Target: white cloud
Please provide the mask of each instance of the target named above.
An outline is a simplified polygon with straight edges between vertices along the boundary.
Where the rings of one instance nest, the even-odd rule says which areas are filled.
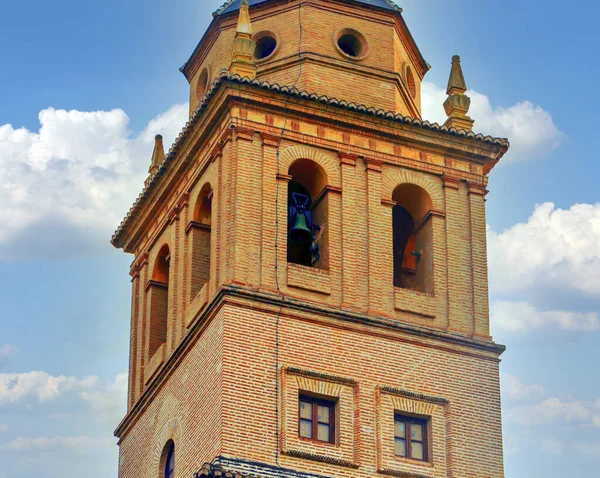
[[[551,328],[574,332],[579,331],[587,332],[600,330],[600,320],[597,313],[584,313],[561,311],[540,311],[530,304],[526,302],[520,301],[515,302],[509,301],[495,301],[491,303],[491,319],[493,327],[497,327],[510,332],[523,332],[535,329],[546,328]]]
[[[73,451],[85,449],[93,445],[98,441],[87,436],[71,437],[59,437],[41,437],[37,438],[21,437],[16,438],[8,443],[0,444],[0,451],[12,451],[21,452],[35,449],[40,450],[49,450],[57,448],[66,449]]]
[[[36,399],[40,403],[56,399],[64,393],[85,390],[93,388],[98,382],[98,377],[88,377],[83,379],[79,379],[75,377],[59,376],[53,376],[41,371],[33,371],[33,372],[13,374],[0,374],[0,405],[13,404],[24,404],[32,399]]]
[[[523,383],[516,377],[507,373],[503,373],[501,377],[502,384],[501,389],[504,396],[512,400],[519,401],[536,400],[542,398],[545,394],[544,388],[540,385],[534,384],[528,385]]]
[[[7,431],[8,429],[8,424],[4,423],[0,423],[0,432]]]
[[[168,111],[153,119],[139,136],[132,135],[127,128],[129,117],[121,110],[89,112],[57,110],[50,108],[42,111],[39,116],[41,126],[38,132],[14,128],[10,125],[0,125],[0,222],[4,225],[0,230],[0,261],[37,257],[51,257],[95,253],[109,247],[108,240],[143,186],[150,160],[155,134],[160,133],[165,137],[165,145],[175,138],[188,118],[188,106],[176,105]]]
[[[511,143],[511,149],[502,162],[520,161],[540,157],[558,147],[565,140],[565,135],[558,129],[549,113],[539,106],[534,105],[528,101],[521,102],[509,107],[492,107],[489,97],[471,90],[466,93],[471,97],[472,103],[469,115],[476,121],[474,131],[498,137],[507,137]],[[443,108],[443,104],[447,97],[445,89],[440,88],[429,82],[423,82],[422,87],[422,115],[424,119],[441,124],[445,122],[447,118]]]
[[[491,290],[495,293],[526,293],[532,290],[547,290],[576,291],[591,297],[600,297],[600,215],[600,204],[577,204],[566,210],[558,209],[551,202],[537,205],[532,215],[526,223],[517,224],[501,233],[488,230],[488,242]]]
[[[124,416],[126,409],[128,375],[124,373],[116,376],[114,381],[101,390],[87,391],[82,391],[80,394],[81,398],[90,403],[92,407],[97,415],[99,421],[115,426]]]
[[[538,404],[518,406],[508,410],[508,418],[512,421],[525,426],[540,426],[558,424],[568,424],[593,427],[600,427],[600,403],[592,401],[587,401],[571,399],[567,400],[562,400],[556,397],[551,397]]]
[[[5,344],[0,346],[0,366],[7,362],[10,359],[18,354],[18,349],[15,347],[9,344]]]

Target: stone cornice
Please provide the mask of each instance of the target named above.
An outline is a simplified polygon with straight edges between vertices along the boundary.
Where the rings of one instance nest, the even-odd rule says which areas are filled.
[[[406,340],[413,344],[441,349],[455,354],[472,356],[484,360],[497,361],[506,348],[496,343],[477,339],[380,317],[372,316],[294,299],[287,296],[284,301],[277,293],[259,292],[239,286],[222,286],[209,304],[198,313],[202,316],[192,321],[193,325],[173,352],[166,360],[164,366],[158,371],[140,398],[115,430],[115,435],[120,438],[128,431],[187,353],[192,349],[204,329],[212,320],[225,304],[230,303],[240,306],[250,300],[253,311],[262,307],[268,313],[276,314],[286,308],[286,315],[295,315],[299,318],[305,313],[323,320],[339,320],[338,324],[353,325],[365,330],[361,326],[370,325],[369,334],[385,333],[400,338],[401,335],[406,335]]]
[[[381,129],[390,129],[390,136],[394,130],[396,135],[406,133],[405,141],[417,141],[424,144],[436,144],[447,151],[451,145],[459,149],[464,147],[465,154],[470,154],[474,161],[488,161],[495,162],[508,148],[508,141],[487,137],[469,132],[452,130],[415,119],[346,102],[254,80],[245,79],[224,72],[215,82],[182,132],[164,160],[150,180],[124,220],[113,236],[112,243],[117,247],[124,247],[129,240],[125,238],[134,223],[134,218],[142,212],[148,213],[144,205],[152,197],[156,197],[156,190],[162,182],[162,195],[166,192],[164,176],[168,176],[172,184],[176,184],[173,169],[180,173],[192,162],[194,152],[202,145],[201,138],[207,138],[214,127],[219,127],[217,116],[230,114],[227,101],[254,101],[263,108],[276,109],[280,108],[297,109],[297,114],[302,114],[302,108],[311,107],[313,114],[320,103],[327,105],[327,115],[323,114],[322,119],[334,124],[342,119],[335,116],[335,108],[345,116],[343,119],[350,124],[369,124],[372,129],[382,135]],[[223,143],[231,139],[231,130],[223,131],[218,143]],[[477,149],[485,160],[473,155],[473,142],[478,145]],[[298,101],[290,102],[286,99],[291,95],[296,96]],[[259,96],[252,98],[252,93],[263,90]],[[131,253],[134,247],[129,245],[126,250]],[[262,130],[268,130],[268,126],[262,125]]]

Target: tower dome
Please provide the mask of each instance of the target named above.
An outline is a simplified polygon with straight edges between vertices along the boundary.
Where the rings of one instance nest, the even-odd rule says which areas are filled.
[[[401,8],[389,0],[346,0],[310,1],[248,0],[252,30],[252,38],[257,44],[253,53],[257,79],[363,105],[417,118],[421,118],[421,83],[429,67],[420,52],[403,19]],[[232,58],[231,46],[236,32],[238,14],[243,0],[229,0],[216,11],[210,26],[191,56],[181,70],[190,84],[190,113],[194,110],[221,71],[229,68]]]

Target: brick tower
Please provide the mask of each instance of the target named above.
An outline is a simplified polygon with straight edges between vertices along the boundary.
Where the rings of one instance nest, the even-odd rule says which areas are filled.
[[[250,0],[231,0],[215,13],[213,21],[182,70],[190,85],[190,120],[166,156],[159,135],[144,190],[112,238],[113,245],[135,255],[131,269],[133,288],[128,413],[115,432],[120,439],[119,478],[190,478],[231,472],[262,477],[503,477],[499,376],[499,358],[504,349],[490,338],[484,201],[488,173],[508,149],[508,141],[474,134],[460,58],[453,58],[445,108],[449,118],[443,126],[421,120],[421,81],[428,69],[397,7],[389,0]]]

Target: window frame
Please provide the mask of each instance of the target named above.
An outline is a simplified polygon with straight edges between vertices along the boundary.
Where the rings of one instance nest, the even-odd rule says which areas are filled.
[[[175,471],[175,446],[172,442],[169,447],[165,462],[163,473],[164,478],[173,478],[175,474],[174,469]],[[171,461],[173,466],[170,468]]]
[[[394,432],[393,436],[394,444],[394,455],[396,458],[413,460],[424,463],[429,463],[429,429],[430,419],[404,415],[401,413],[394,413]],[[422,444],[423,448],[423,458],[417,458],[413,457],[412,437],[411,428],[411,424],[419,425],[422,426],[422,441],[415,440],[416,443]],[[406,444],[406,456],[396,454],[395,443],[397,439],[404,440]],[[405,436],[404,438],[396,436],[396,422],[405,422]]]
[[[298,435],[299,439],[313,443],[335,445],[336,443],[336,416],[337,400],[325,399],[317,398],[307,394],[300,393],[298,403]],[[319,440],[318,437],[318,423],[325,424],[324,422],[318,422],[318,406],[327,407],[329,410],[329,423],[327,424],[329,427],[329,441]],[[305,437],[301,435],[301,424],[302,420],[306,420],[301,417],[301,405],[303,402],[312,404],[312,413],[311,424],[312,436],[311,438]]]

